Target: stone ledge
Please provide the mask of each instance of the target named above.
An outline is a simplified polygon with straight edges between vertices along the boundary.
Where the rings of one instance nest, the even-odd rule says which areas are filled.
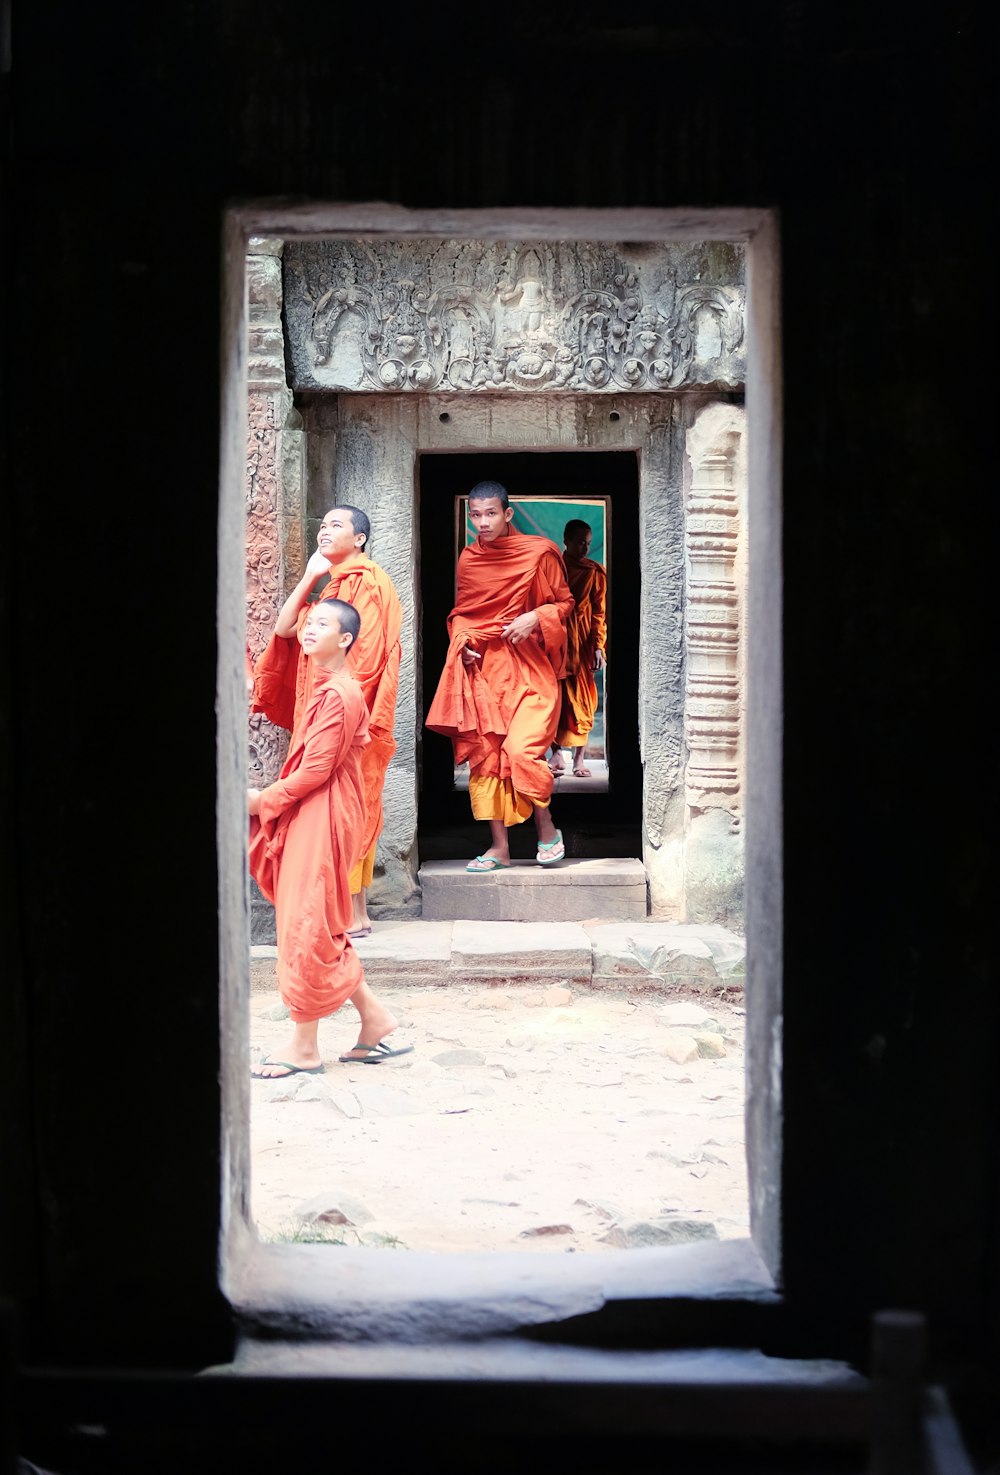
[[[521,922],[487,929],[479,923],[467,920],[456,920],[453,926],[451,961],[452,970],[470,980],[499,977],[529,981],[558,979],[589,984],[593,971],[590,939],[582,927],[572,923]]]
[[[637,923],[503,921],[461,918],[457,920],[376,921],[371,935],[355,943],[366,972],[373,984],[400,986],[478,984],[535,986],[558,982],[577,987],[670,992],[679,987],[704,991],[743,990],[746,945],[741,937],[716,924],[694,925],[649,920]],[[268,946],[251,947],[250,976],[253,993],[273,990],[276,948]]]

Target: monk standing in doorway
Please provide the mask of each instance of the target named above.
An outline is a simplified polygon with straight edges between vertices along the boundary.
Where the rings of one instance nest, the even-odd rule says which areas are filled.
[[[294,736],[317,675],[310,657],[300,645],[300,638],[310,607],[310,597],[319,579],[330,576],[322,591],[323,597],[341,598],[357,609],[361,620],[360,635],[347,656],[350,670],[360,684],[369,715],[369,742],[364,754],[364,778],[367,821],[362,854],[351,873],[350,884],[354,910],[349,934],[354,938],[372,933],[366,901],[373,874],[376,845],[383,823],[383,789],[386,772],[396,746],[393,733],[399,679],[402,609],[395,586],[387,573],[364,553],[370,536],[370,521],[364,512],[352,506],[337,506],[326,514],[318,532],[317,547],[298,583],[281,608],[271,640],[256,663],[252,711],[264,713],[271,721],[290,730]]]
[[[499,482],[483,481],[469,492],[469,516],[478,538],[458,555],[456,603],[448,618],[449,652],[425,725],[452,739],[456,763],[470,765],[469,793],[474,817],[488,821],[492,843],[465,868],[471,872],[490,872],[511,865],[507,829],[533,816],[537,833],[536,859],[540,865],[553,865],[566,855],[562,833],[556,828],[549,807],[554,780],[544,757],[554,738],[560,709],[560,679],[565,672],[566,620],[573,606],[560,551],[547,539],[514,531],[507,491]]]
[[[590,524],[573,518],[564,527],[564,553],[568,584],[575,601],[575,607],[567,623],[567,656],[559,726],[550,764],[554,776],[565,771],[560,749],[572,748],[572,774],[577,777],[591,777],[590,771],[585,764],[586,745],[596,716],[598,696],[594,673],[606,666],[607,618],[607,576],[604,567],[588,557],[592,536]]]
[[[312,686],[278,780],[263,790],[248,789],[250,824],[249,865],[264,896],[276,906],[278,987],[292,1018],[293,1035],[280,1060],[267,1059],[251,1072],[256,1079],[279,1079],[296,1073],[319,1074],[325,1070],[318,1048],[318,1023],[349,1000],[360,1015],[359,1041],[340,1060],[373,1063],[411,1051],[412,1045],[393,1050],[383,1042],[398,1022],[368,987],[347,929],[354,913],[348,878],[366,835],[363,753],[368,745],[368,713],[363,691],[348,669],[348,653],[358,636],[361,618],[350,604],[325,598],[309,610],[302,633],[303,648],[314,663]]]

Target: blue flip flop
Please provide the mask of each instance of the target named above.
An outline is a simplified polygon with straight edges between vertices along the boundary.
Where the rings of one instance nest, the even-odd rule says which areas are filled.
[[[470,874],[484,874],[499,870],[510,868],[510,863],[503,863],[492,857],[486,857],[480,854],[464,868]]]
[[[553,865],[565,858],[565,849],[561,830],[557,830],[553,842],[539,843],[537,847],[536,860],[538,864],[544,866]],[[543,853],[551,851],[558,853],[543,855]]]

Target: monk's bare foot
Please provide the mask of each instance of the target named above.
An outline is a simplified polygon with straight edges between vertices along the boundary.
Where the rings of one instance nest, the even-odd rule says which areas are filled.
[[[351,925],[347,932],[349,937],[368,936],[372,930],[372,924],[367,909],[367,888],[363,888],[357,893],[352,895],[352,907],[353,915]]]
[[[535,808],[534,814],[538,843],[543,844],[550,843],[558,833],[551,816],[549,808]]]
[[[313,1074],[321,1074],[325,1069],[319,1055],[303,1056],[298,1055],[293,1047],[289,1047],[279,1058],[266,1057],[252,1068],[251,1075],[254,1079],[271,1080],[281,1079],[298,1073]]]
[[[340,1056],[340,1060],[351,1059],[364,1059],[371,1049],[395,1030],[399,1025],[395,1015],[373,995],[366,983],[350,998],[360,1016],[358,1040],[353,1049]]]
[[[472,872],[486,872],[509,867],[510,863],[509,849],[505,851],[492,847],[468,863],[465,870]]]
[[[556,752],[549,760],[548,765],[551,773],[556,776],[560,775],[566,770],[562,758]]]

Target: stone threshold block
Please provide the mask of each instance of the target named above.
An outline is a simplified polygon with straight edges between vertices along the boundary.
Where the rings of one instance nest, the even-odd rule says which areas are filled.
[[[590,986],[592,974],[592,953],[590,940],[581,925],[564,922],[513,922],[502,927],[474,921],[460,920],[455,922],[452,933],[452,980],[458,982],[487,982],[503,985],[522,982]]]
[[[466,872],[464,860],[429,862],[421,867],[418,876],[422,892],[422,912],[425,919],[525,922],[580,922],[594,918],[625,921],[643,921],[647,913],[647,889],[645,869],[639,859],[616,858],[612,859],[568,859],[548,869],[531,860],[517,860],[507,869],[478,874]]]
[[[650,921],[640,926],[617,924],[595,925],[587,928],[593,952],[593,983],[595,987],[634,989],[675,985],[710,991],[743,988],[745,973],[745,944],[744,939],[717,924],[688,924]]]
[[[365,972],[366,979],[373,984],[445,984],[452,981],[452,922],[444,920],[439,921],[414,919],[410,921],[385,920],[375,921],[371,935],[356,940],[355,944]]]

